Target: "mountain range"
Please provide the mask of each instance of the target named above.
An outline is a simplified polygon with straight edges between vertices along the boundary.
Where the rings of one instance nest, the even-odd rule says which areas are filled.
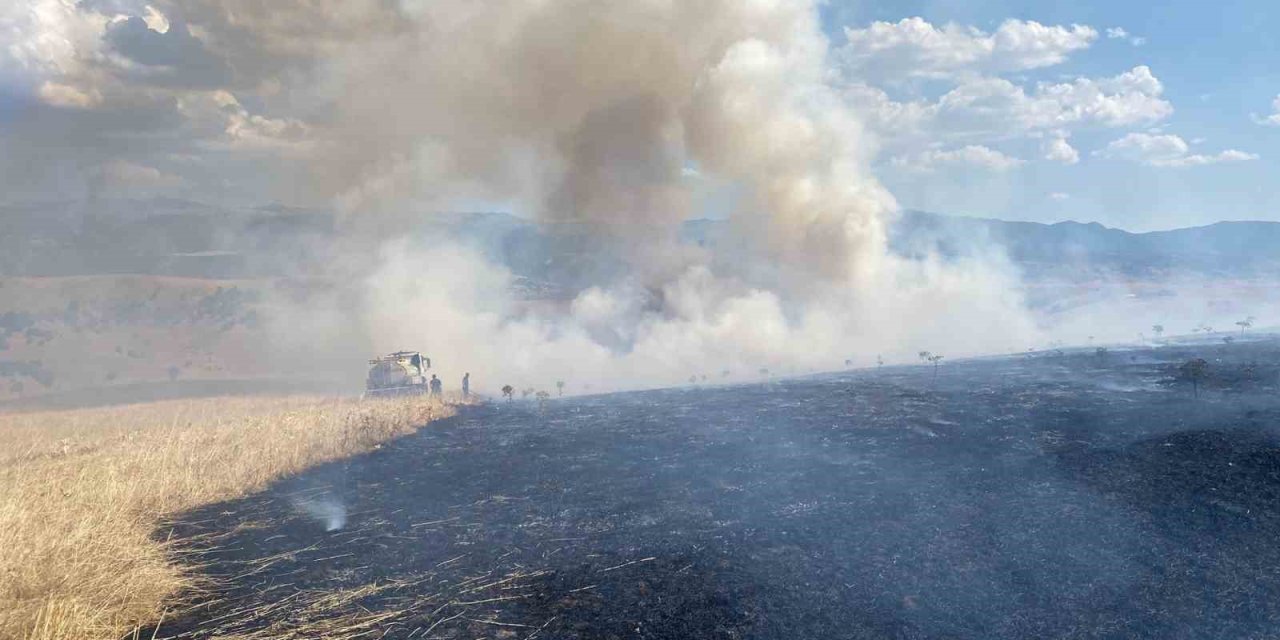
[[[333,212],[273,206],[231,209],[172,199],[0,206],[0,276],[53,276],[127,273],[214,278],[253,278],[306,273],[338,238],[342,221]],[[1280,275],[1280,222],[1220,222],[1206,226],[1138,234],[1093,223],[1063,222],[1048,224],[964,217],[908,210],[893,220],[890,233],[890,249],[903,256],[938,255],[950,260],[984,252],[1005,256],[1030,279],[1129,278],[1153,279],[1194,276],[1213,278],[1269,278]],[[540,223],[503,213],[439,213],[414,218],[405,228],[424,236],[446,234],[469,242],[520,276],[572,288],[583,273],[601,274],[620,268],[608,247],[601,247],[582,225]],[[694,220],[682,225],[683,241],[712,246],[731,238],[730,223],[722,220]]]

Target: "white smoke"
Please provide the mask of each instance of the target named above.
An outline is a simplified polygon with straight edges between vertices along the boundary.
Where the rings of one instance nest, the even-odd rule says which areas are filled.
[[[291,101],[322,105],[310,131],[317,136],[313,188],[331,195],[349,214],[346,224],[365,239],[386,237],[387,220],[406,217],[404,211],[458,208],[472,202],[501,202],[547,222],[585,222],[630,268],[628,277],[603,280],[560,307],[523,304],[509,298],[510,273],[462,247],[391,239],[381,246],[375,269],[336,272],[362,274],[354,308],[344,308],[366,332],[361,345],[377,351],[419,347],[431,353],[447,380],[471,370],[477,385],[491,390],[505,383],[546,387],[561,378],[574,390],[667,384],[722,371],[806,371],[930,350],[952,355],[1017,349],[1035,338],[1009,270],[999,261],[906,261],[887,251],[886,228],[897,205],[868,169],[876,148],[840,95],[815,6],[810,0],[514,0],[503,2],[364,2],[358,11],[346,3],[288,1],[265,5],[247,0],[175,0],[166,9],[177,18],[200,24],[207,43],[236,43],[264,69],[287,69],[304,79],[283,92]],[[700,251],[675,242],[676,225],[696,214],[689,168],[739,193],[732,215],[733,245]],[[349,325],[303,334],[289,313],[289,333],[313,344],[352,343]]]
[[[325,527],[326,532],[336,531],[345,527],[347,519],[347,511],[346,506],[335,498],[330,496],[314,497],[294,498],[293,503],[294,507]]]

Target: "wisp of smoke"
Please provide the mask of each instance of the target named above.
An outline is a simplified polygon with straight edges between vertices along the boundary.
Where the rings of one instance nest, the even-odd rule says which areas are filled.
[[[324,526],[326,532],[337,531],[346,526],[347,512],[346,506],[335,498],[328,496],[317,498],[300,498],[293,501],[294,507]]]
[[[200,23],[209,42],[238,43],[234,56],[252,56],[253,64],[307,78],[285,93],[290,101],[316,105],[314,187],[340,205],[356,251],[334,258],[334,276],[356,283],[325,310],[314,298],[291,313],[283,303],[276,318],[287,337],[311,345],[353,344],[352,327],[362,328],[361,350],[420,348],[430,352],[447,380],[471,370],[478,386],[546,386],[567,379],[570,391],[672,384],[695,374],[806,371],[930,350],[952,354],[1016,350],[1035,339],[1010,269],[998,259],[971,259],[955,263],[897,258],[887,250],[886,230],[897,205],[869,170],[876,148],[844,101],[813,0],[513,0],[504,2],[283,0],[266,6],[251,0],[173,0],[166,8],[177,18]],[[386,230],[415,211],[455,209],[477,202],[497,203],[550,224],[576,223],[628,266],[623,276],[601,277],[565,305],[529,305],[511,298],[511,274],[461,245],[416,242]],[[684,246],[675,239],[679,223],[700,214],[691,203],[731,196],[731,239],[710,249]],[[352,256],[364,254],[378,246],[373,267]]]

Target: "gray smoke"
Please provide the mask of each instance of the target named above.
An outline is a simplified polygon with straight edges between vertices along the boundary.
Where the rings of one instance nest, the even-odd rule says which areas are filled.
[[[956,354],[1016,349],[1035,333],[1016,291],[1016,280],[998,260],[969,260],[957,265],[896,259],[886,249],[886,225],[897,205],[868,169],[876,148],[840,96],[814,2],[806,0],[518,0],[500,2],[169,0],[158,5],[169,21],[185,25],[222,56],[244,86],[257,88],[277,122],[304,121],[311,181],[297,187],[336,202],[347,214],[354,255],[378,246],[379,261],[371,271],[343,256],[333,259],[335,276],[357,279],[358,312],[340,308],[331,327],[315,320],[330,313],[312,304],[277,318],[288,337],[311,345],[350,342],[351,322],[362,325],[374,350],[420,347],[430,351],[449,377],[469,368],[481,384],[547,384],[553,379],[588,380],[610,387],[671,383],[699,371],[826,368],[849,357],[867,364],[878,354],[905,356],[923,348]],[[495,203],[552,223],[573,221],[585,224],[631,266],[628,277],[602,280],[562,309],[532,309],[507,298],[511,275],[460,246],[416,245],[398,235],[412,212],[463,208]],[[675,230],[710,184],[733,191],[734,246],[712,252],[676,245]]]
[[[325,527],[326,532],[336,531],[345,527],[347,519],[347,511],[346,506],[335,498],[330,496],[297,498],[293,500],[293,506]]]

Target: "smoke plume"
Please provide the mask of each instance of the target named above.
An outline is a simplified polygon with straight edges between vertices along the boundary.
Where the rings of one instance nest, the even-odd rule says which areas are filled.
[[[957,354],[1022,348],[1034,333],[1007,268],[997,260],[904,260],[887,252],[886,227],[897,206],[869,169],[876,147],[842,99],[814,2],[803,0],[531,0],[506,2],[173,0],[163,8],[174,23],[197,25],[203,41],[223,52],[244,83],[272,87],[267,107],[306,118],[311,180],[295,187],[338,202],[352,237],[348,254],[333,257],[334,274],[354,283],[335,310],[317,310],[314,301],[277,317],[289,337],[311,344],[351,344],[351,326],[364,329],[360,349],[420,348],[431,353],[447,380],[469,369],[480,387],[547,385],[567,379],[572,390],[670,384],[695,374],[804,371],[911,354],[921,349]],[[468,209],[496,205],[556,225],[575,223],[628,265],[624,275],[602,275],[565,305],[529,305],[509,297],[511,274],[463,246],[408,234],[416,212]],[[699,214],[693,202],[731,198],[732,240],[708,249],[677,242],[678,224]],[[358,257],[372,251],[378,256],[371,267]]]

